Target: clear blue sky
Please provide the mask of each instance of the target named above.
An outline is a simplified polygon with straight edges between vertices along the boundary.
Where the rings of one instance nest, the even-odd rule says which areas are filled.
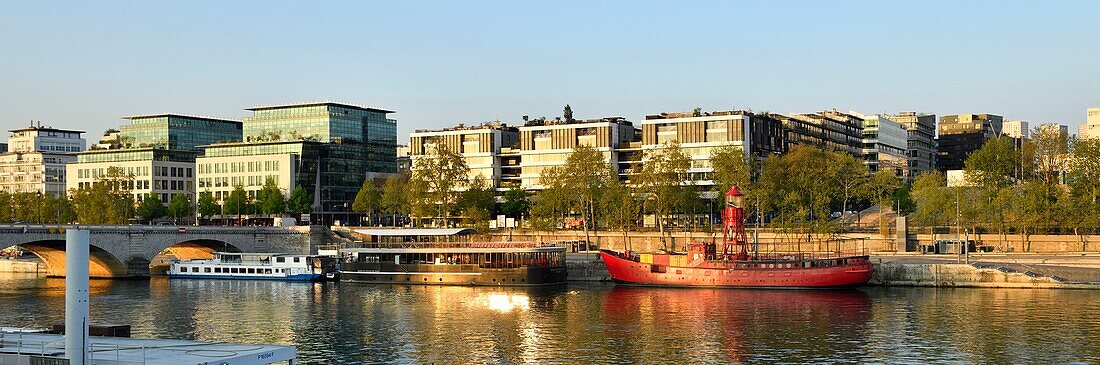
[[[578,118],[620,115],[635,120],[658,112],[739,108],[777,112],[807,112],[829,108],[874,113],[912,110],[935,113],[994,113],[1034,123],[1057,122],[1074,126],[1084,120],[1086,107],[1100,105],[1100,1],[818,1],[690,2],[670,1],[330,2],[128,1],[122,2],[0,1],[0,125],[5,129],[23,126],[33,118],[51,126],[86,129],[92,143],[104,129],[121,125],[123,115],[170,112],[242,119],[250,106],[306,101],[331,100],[393,109],[399,122],[399,142],[406,143],[409,130],[495,120],[517,123],[522,115],[554,117],[569,102]]]

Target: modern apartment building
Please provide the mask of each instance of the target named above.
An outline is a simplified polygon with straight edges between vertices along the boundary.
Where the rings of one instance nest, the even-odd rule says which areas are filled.
[[[908,145],[908,131],[900,124],[895,122],[883,115],[874,115],[870,116],[861,116],[863,120],[862,134],[863,138],[862,160],[872,174],[879,171],[889,171],[899,178],[905,179],[908,171],[908,161],[907,157]]]
[[[12,130],[5,151],[0,154],[0,191],[11,193],[38,193],[62,196],[66,193],[66,164],[75,160],[77,153],[85,150],[87,141],[82,137],[83,131],[58,129],[39,125]]]
[[[1001,135],[1003,128],[1003,117],[990,114],[958,114],[942,116],[938,128],[938,141],[937,168],[942,171],[963,169],[966,158],[972,153],[980,148],[987,141]]]
[[[834,110],[820,113],[783,115],[779,114],[766,114],[770,117],[780,121],[783,127],[783,138],[788,150],[791,145],[809,145],[831,151],[846,153],[856,156],[862,155],[863,144],[862,139],[862,121],[856,116]]]
[[[674,142],[679,143],[680,147],[692,160],[688,175],[694,184],[705,187],[714,186],[713,175],[714,169],[710,162],[710,156],[716,150],[723,147],[732,146],[741,150],[747,160],[753,150],[751,133],[752,119],[751,113],[743,111],[728,111],[706,112],[696,111],[694,112],[668,113],[647,116],[642,123],[642,136],[641,147],[643,154],[650,153],[666,148]]]
[[[1011,120],[1003,122],[1003,128],[1002,135],[1011,138],[1025,140],[1030,138],[1030,131],[1028,122],[1020,120]]]
[[[519,158],[521,186],[525,189],[542,189],[539,179],[543,171],[548,168],[562,165],[575,146],[580,145],[590,146],[602,153],[615,174],[619,173],[619,149],[635,139],[636,131],[632,123],[621,117],[605,117],[605,118],[585,120],[560,119],[554,120],[531,120],[526,122],[524,126],[519,127]]]
[[[243,119],[243,145],[232,146],[244,156],[261,156],[260,152],[248,151],[254,147],[260,150],[273,148],[268,142],[298,141],[319,142],[316,183],[311,192],[317,203],[314,208],[317,213],[347,212],[364,180],[368,178],[383,178],[398,171],[396,152],[396,120],[386,117],[393,111],[377,108],[330,102],[312,102],[248,108],[254,115]],[[306,160],[308,148],[304,143],[280,146],[290,150],[279,154],[300,154],[302,164],[312,164]],[[222,161],[204,160],[204,163],[227,163],[234,157],[217,153]],[[298,174],[309,169],[305,166],[298,166],[281,174]],[[289,157],[282,157],[282,161],[289,161]]]
[[[195,160],[200,150],[199,146],[228,141],[239,141],[241,137],[241,123],[237,121],[177,114],[151,114],[125,117],[131,124],[121,126],[114,142],[107,145],[118,148],[94,149],[78,154],[75,162],[66,167],[68,176],[67,189],[75,189],[90,185],[107,175],[111,167],[121,168],[123,173],[132,177],[131,192],[138,202],[147,194],[157,194],[165,205],[176,195],[184,194],[194,201],[195,187]]]
[[[1100,107],[1095,108],[1088,108],[1086,112],[1086,119],[1085,123],[1079,126],[1078,133],[1078,138],[1100,138]]]
[[[418,130],[410,134],[409,150],[411,162],[414,166],[422,158],[431,158],[434,149],[442,145],[453,151],[462,155],[469,169],[468,177],[470,182],[479,177],[493,188],[502,189],[503,173],[503,150],[514,146],[518,143],[520,134],[518,128],[499,122],[494,122],[473,126],[467,126],[461,125],[457,127],[437,130]],[[465,190],[464,186],[458,190]]]
[[[938,146],[936,138],[936,116],[931,114],[912,112],[901,112],[893,115],[885,115],[885,117],[901,125],[907,132],[907,152],[906,156],[907,164],[905,175],[905,180],[911,184],[920,174],[936,169],[936,158]]]

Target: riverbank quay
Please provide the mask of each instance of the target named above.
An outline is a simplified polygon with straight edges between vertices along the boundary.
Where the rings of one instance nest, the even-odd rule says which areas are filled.
[[[904,254],[884,252],[871,255],[875,270],[870,284],[886,286],[957,287],[1100,289],[1100,255],[1093,253],[1070,253],[1048,254],[1011,253],[956,255],[940,255]]]
[[[954,255],[900,254],[887,252],[871,254],[871,259],[876,269],[869,285],[891,286],[949,287],[1100,289],[1100,255],[1092,253],[1070,254],[971,254],[968,259]],[[611,282],[605,266],[596,253],[571,253],[566,256],[566,262],[569,273],[569,282]]]
[[[46,266],[41,260],[35,259],[11,258],[0,258],[0,272],[7,273],[35,273],[46,274]]]

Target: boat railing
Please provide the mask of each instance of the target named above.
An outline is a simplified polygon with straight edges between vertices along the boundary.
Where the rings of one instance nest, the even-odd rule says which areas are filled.
[[[354,248],[451,248],[529,248],[552,247],[558,247],[551,244],[537,242],[517,241],[509,242],[403,242],[363,243],[355,245]]]

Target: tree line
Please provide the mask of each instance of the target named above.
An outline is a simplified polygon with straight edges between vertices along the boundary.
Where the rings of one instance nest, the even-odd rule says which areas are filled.
[[[1009,234],[1020,234],[1027,250],[1031,235],[1042,233],[1073,233],[1079,235],[1096,233],[1100,224],[1100,140],[1090,139],[1073,140],[1055,128],[1039,128],[1032,131],[1032,139],[1024,141],[1003,137],[989,141],[967,158],[964,169],[965,179],[949,185],[947,176],[939,172],[924,174],[916,179],[910,189],[915,206],[913,218],[916,223],[932,226],[957,226],[970,233],[991,233],[1001,236],[1001,241],[1006,243]]]
[[[811,146],[794,146],[788,154],[749,159],[739,146],[715,148],[706,159],[694,159],[676,142],[644,152],[640,162],[623,180],[613,169],[602,152],[583,144],[574,148],[562,164],[544,169],[536,184],[543,187],[536,196],[515,186],[501,195],[499,205],[490,184],[479,176],[469,179],[469,169],[461,155],[442,144],[437,144],[424,156],[416,159],[409,175],[389,177],[380,187],[372,181],[365,182],[353,205],[355,211],[371,214],[381,212],[392,216],[408,216],[413,223],[443,226],[454,224],[482,225],[497,213],[526,221],[531,228],[546,230],[572,226],[584,230],[587,239],[591,230],[608,229],[626,232],[642,227],[647,216],[663,236],[672,225],[709,231],[714,222],[704,220],[720,213],[723,195],[732,185],[738,185],[746,193],[747,209],[751,216],[791,232],[828,233],[843,229],[829,213],[837,209],[844,211],[858,203],[877,203],[890,206],[901,183],[891,172],[869,173],[863,162],[845,153],[825,151]],[[692,176],[692,165],[708,164],[713,167],[712,185],[697,185],[700,176]]]
[[[72,223],[112,225],[128,224],[134,221],[148,223],[168,217],[178,223],[188,221],[195,217],[196,210],[201,218],[218,215],[306,213],[311,210],[313,198],[305,189],[299,186],[293,191],[288,199],[284,198],[284,192],[269,178],[257,193],[251,196],[239,185],[232,190],[220,205],[210,191],[200,193],[196,203],[186,194],[175,194],[166,206],[158,194],[147,194],[136,201],[131,191],[134,179],[120,168],[112,167],[93,184],[70,190],[69,195],[60,197],[49,194],[0,192],[0,222],[19,222],[39,224],[68,224]]]

